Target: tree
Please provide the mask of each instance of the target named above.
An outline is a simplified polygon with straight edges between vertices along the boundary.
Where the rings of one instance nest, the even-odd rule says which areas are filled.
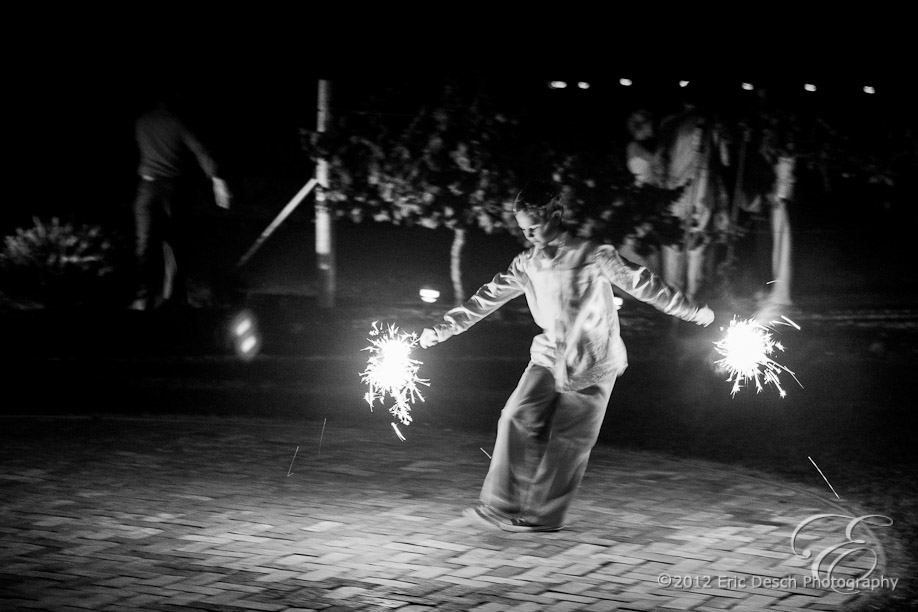
[[[618,246],[627,237],[634,239],[638,253],[645,253],[654,245],[680,243],[684,233],[681,219],[670,214],[671,206],[687,186],[672,189],[636,184],[624,163],[624,149],[613,142],[594,150],[571,150],[581,143],[561,144],[541,135],[543,131],[521,108],[502,108],[486,83],[449,80],[424,84],[409,91],[387,88],[356,103],[337,105],[327,133],[301,130],[303,147],[314,160],[324,155],[330,162],[330,186],[327,199],[336,207],[336,216],[357,223],[367,221],[450,229],[453,234],[450,262],[450,276],[456,303],[466,298],[462,277],[463,248],[468,231],[519,234],[512,211],[513,200],[526,179],[552,177],[564,194],[567,224],[580,235]],[[823,176],[823,189],[830,190],[839,177],[856,173],[860,182],[880,188],[894,183],[895,153],[859,150],[843,128],[835,128],[820,116],[806,116],[761,98],[746,108],[711,108],[722,134],[732,142],[731,169],[721,178],[727,194],[734,193],[739,146],[746,131],[754,129],[756,158],[772,161],[782,156],[793,156],[796,166]],[[742,231],[725,214],[705,229],[705,240],[722,243],[742,239]],[[767,179],[748,164],[743,184]],[[732,264],[720,268],[723,277]]]
[[[330,160],[331,174],[328,198],[337,205],[337,215],[358,223],[367,220],[432,228],[447,227],[453,232],[450,271],[455,302],[461,302],[466,297],[462,281],[461,260],[467,232],[475,227],[489,234],[513,229],[512,200],[519,188],[517,173],[509,169],[520,154],[518,120],[493,108],[485,90],[474,90],[470,93],[448,82],[437,99],[420,99],[406,112],[364,111],[336,112],[331,129],[325,134],[303,129],[304,147],[315,160],[323,156]]]

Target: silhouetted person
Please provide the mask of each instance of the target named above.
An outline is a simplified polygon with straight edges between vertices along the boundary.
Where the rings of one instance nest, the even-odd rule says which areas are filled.
[[[628,168],[634,176],[636,185],[648,184],[658,186],[662,180],[662,173],[660,157],[657,146],[653,115],[648,110],[640,109],[629,115],[627,122],[627,129],[632,138],[626,147],[626,162]]]
[[[629,115],[626,123],[627,129],[632,138],[626,146],[625,154],[627,167],[634,177],[635,186],[647,185],[660,188],[663,181],[663,172],[661,154],[658,149],[653,116],[648,110],[640,109]],[[637,227],[635,232],[626,236],[622,243],[618,248],[623,257],[646,267],[652,272],[659,275],[661,269],[659,248],[655,245],[648,246],[649,251],[644,256],[638,253],[638,238]]]
[[[215,202],[220,208],[229,209],[231,196],[225,181],[219,177],[217,166],[213,158],[197,137],[175,113],[176,97],[160,100],[155,108],[140,117],[135,123],[135,136],[140,155],[138,170],[139,184],[133,208],[135,225],[135,251],[137,270],[136,299],[131,307],[141,310],[152,310],[167,301],[178,306],[188,305],[186,281],[187,226],[191,203],[187,180],[194,169],[195,160],[205,175],[211,180]]]
[[[720,170],[729,163],[728,150],[719,125],[709,111],[695,105],[693,95],[685,99],[681,110],[661,120],[657,132],[660,154],[663,161],[663,187],[667,189],[682,188],[682,192],[670,209],[670,213],[679,219],[683,235],[678,241],[663,245],[661,251],[661,268],[663,279],[668,283],[685,292],[690,299],[696,298],[704,282],[704,262],[710,238],[710,224],[713,214],[725,197]]]

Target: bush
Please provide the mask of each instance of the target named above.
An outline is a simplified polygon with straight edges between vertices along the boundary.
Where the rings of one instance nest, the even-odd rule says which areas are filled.
[[[28,229],[18,228],[15,235],[6,236],[0,256],[0,305],[16,309],[75,307],[115,304],[124,297],[123,274],[119,274],[124,254],[123,241],[116,236],[111,236],[100,226],[63,223],[55,216],[49,223],[33,217],[34,226]]]

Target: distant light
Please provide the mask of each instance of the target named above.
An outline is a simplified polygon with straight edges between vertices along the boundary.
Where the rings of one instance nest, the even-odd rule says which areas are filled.
[[[689,81],[687,80],[680,80],[679,82],[679,86],[683,88],[687,87],[689,85]]]
[[[256,337],[249,336],[241,343],[240,348],[241,351],[246,354],[252,351],[255,346],[257,342]]]
[[[808,83],[804,85],[804,89],[809,92],[815,92],[817,87],[813,84]]]
[[[579,83],[578,81],[578,88],[585,90],[590,88],[590,84],[589,83],[584,81],[580,81]]]
[[[258,329],[257,321],[252,312],[247,310],[239,313],[234,317],[231,323],[232,343],[237,357],[247,361],[253,359],[260,350],[262,341]]]
[[[619,80],[619,83],[623,86],[630,86],[633,84],[632,83],[631,79],[623,78]]]
[[[876,92],[874,87],[872,86],[864,86],[863,91],[868,94],[875,94]]]
[[[742,83],[742,88],[747,91],[752,91],[754,88],[752,84],[747,82]]]
[[[563,89],[567,87],[567,83],[564,81],[550,81],[548,85],[550,89]]]
[[[620,309],[624,302],[622,298],[614,295],[613,299],[616,310]]]
[[[440,296],[440,292],[437,290],[429,288],[422,288],[419,292],[420,299],[427,303],[435,303]]]

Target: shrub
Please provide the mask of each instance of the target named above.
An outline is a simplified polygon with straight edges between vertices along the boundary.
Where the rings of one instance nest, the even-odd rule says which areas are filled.
[[[63,223],[55,216],[49,223],[33,217],[34,226],[27,229],[18,228],[15,234],[5,237],[0,259],[0,304],[17,309],[75,307],[113,303],[121,298],[119,263],[123,254],[120,239],[110,235],[100,226]]]

